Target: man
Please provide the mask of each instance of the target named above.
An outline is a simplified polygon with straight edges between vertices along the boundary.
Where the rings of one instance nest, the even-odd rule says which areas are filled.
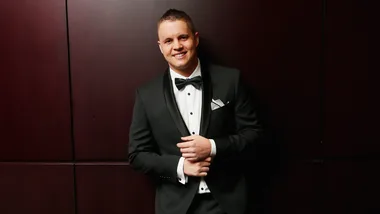
[[[169,65],[168,70],[162,75],[141,87],[137,90],[132,122],[130,130],[129,155],[129,160],[132,167],[139,171],[157,178],[156,197],[156,214],[245,214],[247,202],[246,184],[242,170],[250,149],[258,140],[261,130],[249,96],[241,85],[240,74],[237,70],[214,65],[201,64],[197,55],[197,47],[199,43],[199,34],[195,30],[192,20],[185,12],[173,9],[169,9],[160,19],[158,23],[158,47]]]

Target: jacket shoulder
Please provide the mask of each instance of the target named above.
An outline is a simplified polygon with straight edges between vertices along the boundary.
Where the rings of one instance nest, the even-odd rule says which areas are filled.
[[[209,72],[212,80],[220,81],[223,80],[223,82],[226,81],[236,81],[240,76],[240,70],[239,70],[236,68],[223,66],[215,64],[210,64],[208,67]]]

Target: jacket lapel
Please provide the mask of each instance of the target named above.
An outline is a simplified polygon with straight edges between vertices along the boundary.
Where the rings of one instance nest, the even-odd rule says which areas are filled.
[[[189,136],[190,134],[184,122],[180,112],[177,105],[174,94],[173,89],[172,83],[170,75],[169,70],[167,70],[164,75],[163,85],[165,101],[168,109],[178,129],[181,134],[181,136]]]
[[[212,90],[212,85],[210,76],[208,68],[208,66],[202,66],[201,64],[201,70],[203,82],[202,93],[203,93],[202,108],[202,112],[200,128],[200,135],[206,137],[210,119],[211,113],[211,108]]]

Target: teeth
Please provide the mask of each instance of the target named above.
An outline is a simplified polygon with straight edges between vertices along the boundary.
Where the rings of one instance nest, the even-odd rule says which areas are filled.
[[[175,55],[176,58],[181,58],[186,54],[182,53],[180,54]]]

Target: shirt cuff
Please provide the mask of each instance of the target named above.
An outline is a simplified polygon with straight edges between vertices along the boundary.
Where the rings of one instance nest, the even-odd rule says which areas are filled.
[[[216,154],[216,145],[214,140],[213,139],[209,139],[209,140],[211,144],[211,149],[210,156],[215,156]]]
[[[186,184],[188,179],[188,178],[184,173],[184,162],[185,158],[183,157],[182,156],[179,160],[177,168],[177,173],[178,181],[183,184]]]

